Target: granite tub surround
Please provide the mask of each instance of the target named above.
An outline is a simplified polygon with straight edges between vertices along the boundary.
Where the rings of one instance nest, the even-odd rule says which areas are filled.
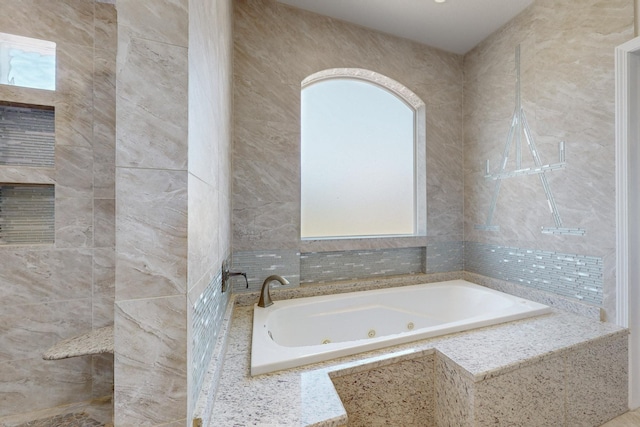
[[[357,425],[401,413],[404,420],[419,416],[435,419],[433,426],[479,426],[492,425],[543,426],[574,425],[597,426],[627,410],[626,329],[560,311],[547,315],[375,351],[255,377],[249,376],[252,307],[235,304],[223,370],[209,426],[260,425],[298,426],[304,425],[323,426]],[[413,378],[414,390],[395,386],[399,372],[421,372],[422,379]],[[431,401],[413,407],[414,413],[402,401],[403,392],[408,400],[416,393]],[[379,388],[398,391],[397,400],[379,393]]]
[[[459,279],[463,278],[463,272],[450,272],[446,273],[424,274],[390,276],[375,278],[369,278],[357,280],[349,280],[327,283],[306,284],[298,287],[280,286],[276,283],[272,284],[271,291],[271,295],[273,300],[298,298],[369,290],[436,282]],[[252,305],[258,302],[260,294],[260,289],[256,291],[234,294],[234,301],[240,305]]]
[[[427,426],[435,424],[435,403],[433,394],[435,389],[434,379],[435,355],[431,354],[421,357],[395,363],[390,365],[341,376],[337,373],[332,376],[332,381],[347,413],[349,427],[365,427],[373,425],[385,425],[387,420],[392,420],[394,425],[403,426]]]
[[[52,0],[44,7],[36,2],[10,2],[0,17],[0,27],[2,32],[56,42],[56,91],[50,91],[0,85],[0,101],[19,104],[51,106],[55,112],[55,152],[52,167],[0,166],[0,183],[51,184],[55,186],[55,243],[48,245],[3,246],[0,250],[0,289],[0,334],[5,345],[1,345],[0,418],[28,410],[37,410],[64,405],[110,394],[113,387],[113,358],[108,354],[53,361],[42,360],[42,353],[57,342],[74,335],[113,324],[115,249],[114,171],[115,153],[115,46],[117,13],[114,5],[91,1]]]

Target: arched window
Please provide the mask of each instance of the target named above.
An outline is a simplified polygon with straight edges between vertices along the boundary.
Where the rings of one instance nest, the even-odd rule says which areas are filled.
[[[400,83],[372,71],[357,69],[332,69],[313,74],[302,82],[301,105],[301,235],[303,239],[411,236],[426,234],[425,112],[424,102]]]

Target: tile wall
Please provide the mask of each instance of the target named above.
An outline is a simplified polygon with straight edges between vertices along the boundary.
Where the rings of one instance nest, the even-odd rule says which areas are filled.
[[[219,276],[222,263],[230,254],[231,33],[231,1],[205,2],[187,1],[118,0],[118,21],[117,154],[116,173],[118,208],[116,214],[118,244],[116,250],[115,425],[189,425],[212,345],[219,327],[219,313],[223,313],[229,294],[219,293]]]
[[[613,47],[633,37],[633,1],[596,2],[539,0],[464,56],[455,55],[270,1],[235,1],[234,56],[233,241],[235,269],[251,269],[246,260],[276,253],[300,254],[300,267],[281,268],[282,274],[299,274],[299,283],[305,283],[307,254],[336,252],[317,267],[328,271],[337,256],[347,257],[355,251],[427,248],[423,272],[459,271],[469,266],[474,273],[487,274],[496,263],[495,252],[478,251],[479,244],[524,253],[567,255],[595,262],[581,291],[571,297],[605,307],[609,319],[615,306],[614,126]],[[299,240],[299,108],[300,82],[309,75],[327,68],[369,68],[405,85],[425,102],[427,122],[427,236],[414,238],[305,241]],[[560,142],[564,142],[564,165],[544,173],[561,225],[555,224],[539,174],[510,174],[502,182],[492,222],[499,228],[489,231],[475,226],[485,224],[496,181],[485,179],[486,163],[500,166],[515,104],[515,50],[520,45],[522,105],[543,165],[559,162]],[[537,288],[567,296],[562,278],[554,277],[551,284],[536,283]],[[522,149],[522,169],[536,166],[525,143]],[[585,230],[585,234],[542,232],[545,227]],[[259,285],[271,268],[254,277],[251,287]],[[564,262],[557,257],[550,265],[566,269]],[[504,271],[488,277],[505,277]],[[528,284],[522,276],[514,282]],[[582,281],[584,272],[575,273]]]
[[[39,245],[0,245],[0,416],[56,406],[111,394],[113,384],[113,358],[109,355],[89,356],[57,361],[43,361],[41,353],[59,340],[113,323],[115,248],[114,201],[116,12],[114,6],[92,1],[53,0],[45,5],[35,2],[10,2],[0,15],[0,32],[53,41],[57,44],[57,88],[56,92],[0,85],[0,102],[54,107],[55,112],[55,146],[53,163],[29,166],[0,165],[0,184],[30,183],[53,185],[55,189],[54,243]]]
[[[462,150],[462,56],[453,54],[280,4],[273,0],[256,2],[234,1],[234,134],[233,157],[233,268],[251,273],[250,288],[259,287],[268,274],[281,274],[297,283],[324,281],[343,277],[359,265],[363,268],[355,274],[395,274],[429,270],[425,257],[431,258],[437,271],[461,267],[463,177]],[[428,236],[407,238],[301,241],[299,227],[300,182],[299,123],[300,88],[302,80],[312,74],[329,68],[362,68],[375,71],[403,84],[425,102],[427,126],[427,194],[431,197],[427,205]],[[437,262],[432,248],[443,247],[443,255]],[[282,261],[268,258],[280,255],[290,263],[281,266]],[[254,272],[252,259],[258,259],[259,269]],[[240,279],[233,281],[240,291]]]
[[[616,0],[603,3],[595,0],[577,1],[536,0],[529,8],[464,56],[464,108],[464,209],[465,215],[464,234],[466,242],[465,269],[486,275],[491,265],[495,266],[498,258],[515,260],[535,254],[545,257],[550,253],[555,258],[545,270],[567,271],[566,258],[580,259],[597,270],[578,271],[574,277],[557,277],[547,289],[563,294],[573,293],[572,284],[586,279],[579,296],[590,303],[604,306],[608,320],[615,318],[615,203],[614,48],[633,37],[633,0]],[[544,173],[563,228],[581,228],[585,235],[543,233],[543,228],[556,225],[550,210],[550,201],[543,188],[542,175],[522,175],[502,180],[492,221],[499,229],[490,232],[477,226],[486,224],[496,181],[485,178],[487,159],[494,174],[501,163],[516,100],[516,48],[520,46],[520,70],[522,106],[542,165],[560,162],[559,146],[564,143],[565,167]],[[522,169],[536,165],[522,135]],[[506,273],[504,261],[494,274],[510,276],[517,281],[528,279],[520,274]],[[507,172],[516,169],[515,141],[509,153]],[[509,257],[507,251],[528,256]],[[542,263],[525,261],[529,268]],[[543,279],[550,277],[543,272],[535,275]],[[496,252],[487,252],[489,246]]]

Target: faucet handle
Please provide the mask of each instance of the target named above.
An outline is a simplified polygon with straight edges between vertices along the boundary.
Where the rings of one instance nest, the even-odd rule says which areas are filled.
[[[223,261],[222,268],[222,290],[223,294],[227,289],[229,284],[229,278],[236,276],[243,276],[245,280],[247,290],[249,287],[247,274],[243,272],[236,272],[230,271],[226,263]]]

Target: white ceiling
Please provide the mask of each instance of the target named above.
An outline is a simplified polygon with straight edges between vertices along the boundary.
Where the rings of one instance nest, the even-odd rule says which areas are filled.
[[[448,51],[460,54],[467,52],[531,4],[535,0],[448,0],[444,3],[437,3],[433,0],[278,0],[279,2],[405,38]]]

